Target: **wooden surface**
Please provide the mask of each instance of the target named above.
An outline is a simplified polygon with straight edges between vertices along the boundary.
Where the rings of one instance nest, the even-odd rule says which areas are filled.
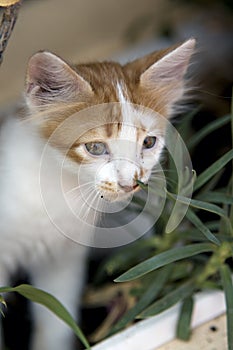
[[[221,316],[216,318],[194,329],[191,338],[189,342],[186,342],[175,339],[175,340],[170,342],[163,346],[155,349],[158,350],[227,350],[227,346],[226,323],[226,319],[225,314]]]

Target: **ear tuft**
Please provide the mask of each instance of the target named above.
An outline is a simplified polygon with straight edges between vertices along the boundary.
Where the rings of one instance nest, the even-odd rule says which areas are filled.
[[[26,80],[26,95],[29,106],[38,107],[58,102],[72,101],[76,99],[80,100],[92,94],[92,89],[89,83],[80,76],[65,62],[57,56],[49,52],[45,51],[43,52],[39,52],[32,56],[28,64]]]

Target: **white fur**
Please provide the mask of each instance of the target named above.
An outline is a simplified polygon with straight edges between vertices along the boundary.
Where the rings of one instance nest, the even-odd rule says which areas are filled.
[[[66,235],[76,241],[88,243],[89,237],[91,246],[93,228],[98,219],[98,212],[108,207],[106,203],[128,199],[136,187],[136,180],[148,182],[153,166],[158,163],[163,147],[166,123],[159,115],[145,108],[132,105],[127,94],[127,87],[120,81],[115,86],[121,107],[122,125],[120,132],[115,139],[109,137],[106,141],[109,152],[99,157],[94,157],[85,150],[85,145],[78,146],[76,152],[80,152],[88,158],[88,163],[76,164],[65,158],[39,138],[36,128],[36,120],[33,127],[30,123],[9,119],[1,129],[0,146],[0,278],[0,286],[9,284],[9,275],[17,270],[18,265],[26,268],[31,275],[34,285],[47,291],[58,297],[74,316],[76,308],[76,297],[79,301],[84,279],[86,248],[73,242],[65,237]],[[60,59],[50,53],[38,53],[31,58],[27,76],[27,102],[32,112],[50,103],[71,101],[78,96],[91,96],[93,92],[91,86]],[[32,350],[72,350],[71,331],[46,310],[39,306],[35,306],[35,335],[32,346]],[[190,40],[154,64],[140,76],[140,86],[153,89],[159,79],[167,85],[166,71],[170,80],[180,78],[186,71],[189,59],[196,41]],[[183,83],[179,83],[177,90],[173,88],[164,103],[173,104],[183,92]],[[154,136],[158,139],[152,149],[143,149],[143,142],[146,136]]]
[[[0,286],[9,284],[8,276],[19,266],[26,268],[31,274],[34,285],[47,291],[58,297],[73,315],[82,289],[84,277],[86,248],[72,242],[64,237],[49,219],[42,202],[39,183],[39,170],[41,154],[44,145],[37,136],[35,130],[27,124],[12,119],[8,121],[1,131],[1,162],[0,167],[1,171],[0,188],[1,193],[0,204]],[[36,310],[35,315],[36,327],[32,350],[49,350],[53,349],[62,350],[72,348],[69,345],[71,332],[53,315],[49,315],[49,311],[40,306],[35,306]],[[53,197],[53,185],[54,162],[52,158],[48,165],[48,190]],[[57,214],[61,215],[63,203],[58,203],[55,198]],[[73,229],[77,229],[76,225]]]
[[[140,179],[143,182],[147,183],[153,167],[159,160],[164,144],[164,136],[165,130],[161,130],[159,126],[161,119],[166,128],[165,118],[151,110],[141,106],[137,106],[131,103],[127,95],[126,87],[122,84],[118,83],[117,86],[118,97],[121,105],[122,115],[123,120],[122,127],[119,138],[122,142],[122,155],[127,155],[127,158],[132,162],[138,162],[138,167],[142,167],[148,171],[145,177]],[[137,135],[138,129],[146,130],[144,137],[149,136],[157,136],[156,146],[152,149],[142,151],[143,138],[137,141]]]
[[[48,146],[45,149],[45,142],[40,139],[35,128],[28,122],[20,122],[13,118],[8,120],[1,130],[0,147],[1,151],[0,206],[0,286],[9,284],[8,276],[19,266],[25,267],[31,275],[34,285],[47,291],[58,297],[73,315],[76,308],[76,300],[80,298],[84,277],[86,248],[71,241],[65,237],[67,231],[69,237],[88,236],[98,218],[98,214],[95,209],[104,208],[102,194],[106,200],[125,199],[130,195],[124,190],[135,184],[135,173],[141,181],[148,181],[153,167],[158,160],[162,147],[162,138],[155,119],[153,113],[149,111],[136,110],[131,104],[127,102],[122,89],[119,84],[118,88],[119,98],[122,108],[123,124],[120,133],[117,138],[108,140],[109,155],[97,158],[88,164],[75,165],[71,167],[68,158],[63,163],[63,157],[58,156],[58,152]],[[35,305],[35,320],[36,328],[32,346],[33,350],[66,350],[71,349],[71,331],[45,309]],[[143,140],[147,133],[138,141],[137,134],[140,126],[146,128],[149,134],[161,137],[156,146],[150,150],[142,150]],[[140,179],[140,170],[141,166],[145,171],[144,177]],[[106,186],[110,184],[110,191]]]

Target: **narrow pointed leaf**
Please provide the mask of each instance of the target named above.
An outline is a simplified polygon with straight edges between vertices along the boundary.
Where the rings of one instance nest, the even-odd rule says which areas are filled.
[[[164,252],[154,256],[146,260],[130,269],[117,278],[114,282],[123,282],[133,280],[146,274],[154,270],[173,262],[196,255],[201,253],[214,251],[215,247],[213,244],[207,243],[199,243],[197,244],[193,244],[181,247],[177,247]]]
[[[194,185],[194,191],[198,190],[201,186],[202,186],[212,177],[220,170],[230,161],[233,159],[233,149],[229,151],[223,156],[218,160],[215,162],[203,172],[198,176]]]
[[[154,303],[148,308],[142,312],[139,316],[139,318],[145,318],[153,316],[158,314],[168,309],[174,305],[178,302],[192,295],[195,289],[195,286],[192,281],[189,281],[179,287],[168,294]]]
[[[182,305],[178,322],[177,326],[177,330],[176,335],[177,333],[177,338],[181,339],[186,341],[189,340],[191,332],[191,322],[193,307],[194,302],[192,297],[189,297],[185,299]]]
[[[226,306],[227,326],[227,328],[228,350],[233,350],[233,299],[233,286],[232,282],[231,271],[228,265],[224,265],[220,267],[220,270],[223,288],[225,293]]]
[[[1,304],[4,305],[5,308],[7,306],[5,301],[3,297],[0,295],[0,315],[4,316],[4,311],[2,309]]]
[[[169,196],[175,200],[185,203],[191,207],[211,212],[222,217],[225,217],[227,220],[227,215],[225,211],[225,210],[214,204],[198,200],[187,198],[182,196],[178,196],[174,194],[167,192]]]
[[[194,212],[190,209],[189,209],[186,215],[187,217],[193,224],[195,226],[203,233],[208,240],[218,245],[218,246],[221,244],[217,237],[206,227]]]
[[[126,247],[122,248],[118,253],[118,251],[105,261],[101,264],[97,271],[95,278],[95,282],[99,282],[106,274],[110,276],[117,272],[119,273],[123,270],[125,266],[131,266],[138,262],[138,257],[143,255],[141,254],[142,250],[144,254],[149,254],[152,247],[154,250],[155,245],[155,241],[154,237],[150,237],[152,238],[142,239],[137,241],[131,244],[131,250]]]
[[[210,191],[208,192],[206,192],[197,197],[197,199],[203,201],[219,203],[224,204],[233,204],[233,197],[230,195],[225,193],[214,191],[216,192]]]
[[[50,294],[46,292],[29,285],[22,284],[16,287],[0,287],[0,293],[7,292],[16,292],[20,294],[26,298],[34,302],[41,304],[51,311],[59,318],[67,324],[74,332],[83,343],[87,349],[90,349],[90,346],[84,335],[81,330],[77,325],[75,321],[66,309],[55,297]]]
[[[232,147],[233,149],[233,90],[232,88],[232,92],[231,107],[231,133]],[[230,221],[233,222],[233,205],[231,205],[230,214]],[[231,177],[231,194],[233,198],[233,174]],[[232,173],[233,171],[233,160],[232,162]]]
[[[125,327],[128,323],[133,321],[135,317],[147,307],[157,296],[160,293],[168,279],[172,271],[172,265],[169,265],[159,270],[155,278],[151,283],[147,290],[146,291],[139,300],[134,307],[127,312],[114,327],[111,331],[111,335],[112,334],[116,332]]]
[[[212,132],[229,123],[231,117],[229,116],[231,115],[227,115],[223,117],[213,121],[213,122],[208,124],[204,127],[197,133],[194,134],[187,142],[187,146],[189,150],[196,146],[208,135]]]

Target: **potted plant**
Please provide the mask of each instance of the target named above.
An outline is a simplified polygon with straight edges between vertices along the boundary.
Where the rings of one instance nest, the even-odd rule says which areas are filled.
[[[130,307],[126,306],[122,308],[122,298],[118,300],[118,304],[111,308],[107,319],[91,338],[95,340],[118,333],[92,348],[98,350],[112,349],[121,349],[124,343],[126,349],[155,349],[160,345],[176,336],[184,340],[189,340],[191,328],[209,320],[226,311],[228,336],[228,350],[233,349],[233,319],[232,315],[233,305],[232,265],[233,243],[233,201],[232,168],[233,151],[229,145],[229,150],[198,175],[194,175],[193,199],[177,195],[177,176],[171,158],[168,162],[167,174],[167,197],[162,214],[154,226],[150,236],[143,238],[128,246],[122,248],[105,261],[100,267],[96,277],[97,284],[108,276],[116,282],[116,291],[129,300],[134,299],[133,305],[129,302]],[[225,126],[232,129],[233,117],[229,115],[211,122],[197,133],[190,137],[190,123],[193,116],[189,115],[184,123],[180,124],[180,131],[185,140],[190,152],[205,138],[211,133]],[[179,226],[169,233],[165,232],[175,201],[189,205],[185,218]],[[111,294],[106,292],[102,285],[99,293],[103,295],[102,300],[98,297],[98,306],[103,302],[106,306],[106,295]],[[150,190],[158,193],[152,182]],[[128,326],[135,321],[140,321],[123,331]],[[144,191],[149,189],[140,184]],[[96,294],[95,288],[89,292]],[[146,203],[139,202],[141,207]]]

